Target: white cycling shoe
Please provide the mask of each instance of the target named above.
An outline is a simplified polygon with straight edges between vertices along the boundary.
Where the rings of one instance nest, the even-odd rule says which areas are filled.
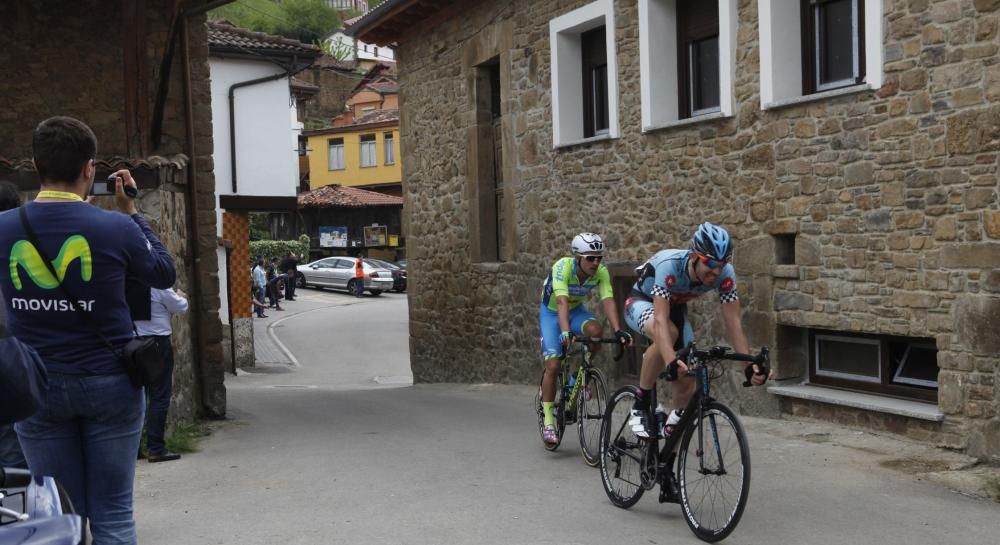
[[[650,437],[646,426],[646,416],[644,411],[632,409],[630,413],[628,424],[635,435],[640,438],[647,439]]]

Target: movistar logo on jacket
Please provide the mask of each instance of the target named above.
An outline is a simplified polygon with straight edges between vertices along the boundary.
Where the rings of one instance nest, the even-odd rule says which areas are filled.
[[[66,272],[73,261],[80,259],[82,281],[90,281],[92,276],[93,260],[90,246],[86,238],[80,235],[74,235],[66,239],[52,264],[58,277],[54,277],[38,251],[32,243],[26,240],[19,240],[11,249],[9,261],[10,275],[13,286],[18,290],[22,290],[22,282],[19,267],[25,271],[30,279],[38,286],[44,289],[53,289],[59,287],[65,278]]]

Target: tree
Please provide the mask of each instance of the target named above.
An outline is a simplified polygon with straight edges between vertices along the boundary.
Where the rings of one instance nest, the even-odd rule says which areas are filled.
[[[208,12],[210,19],[225,19],[239,27],[257,31],[280,35],[306,43],[315,43],[327,37],[342,26],[338,13],[323,0],[239,0]]]

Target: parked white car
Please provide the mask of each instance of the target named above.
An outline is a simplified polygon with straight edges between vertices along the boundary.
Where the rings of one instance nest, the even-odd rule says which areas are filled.
[[[355,283],[355,267],[357,259],[352,257],[328,257],[297,267],[299,275],[299,287],[326,287],[346,290],[353,293]],[[364,282],[365,290],[376,296],[393,288],[393,279],[392,272],[363,260],[363,266],[365,274]]]

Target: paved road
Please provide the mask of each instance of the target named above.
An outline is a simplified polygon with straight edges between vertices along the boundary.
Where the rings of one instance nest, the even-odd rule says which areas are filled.
[[[229,420],[218,425],[199,451],[173,464],[139,464],[136,505],[140,542],[146,544],[520,544],[674,544],[699,543],[688,530],[676,505],[659,505],[653,492],[628,511],[613,507],[605,497],[597,471],[584,465],[572,430],[558,453],[545,452],[540,445],[531,408],[534,387],[489,385],[409,385],[405,297],[396,293],[360,300],[341,294],[307,290],[271,328],[299,365],[273,364],[228,380]],[[884,465],[961,464],[964,460],[907,444],[835,427],[747,418],[754,460],[751,500],[739,529],[724,543],[753,544],[996,544],[1000,529],[1000,509],[996,503],[966,497],[906,473],[887,469]]]

